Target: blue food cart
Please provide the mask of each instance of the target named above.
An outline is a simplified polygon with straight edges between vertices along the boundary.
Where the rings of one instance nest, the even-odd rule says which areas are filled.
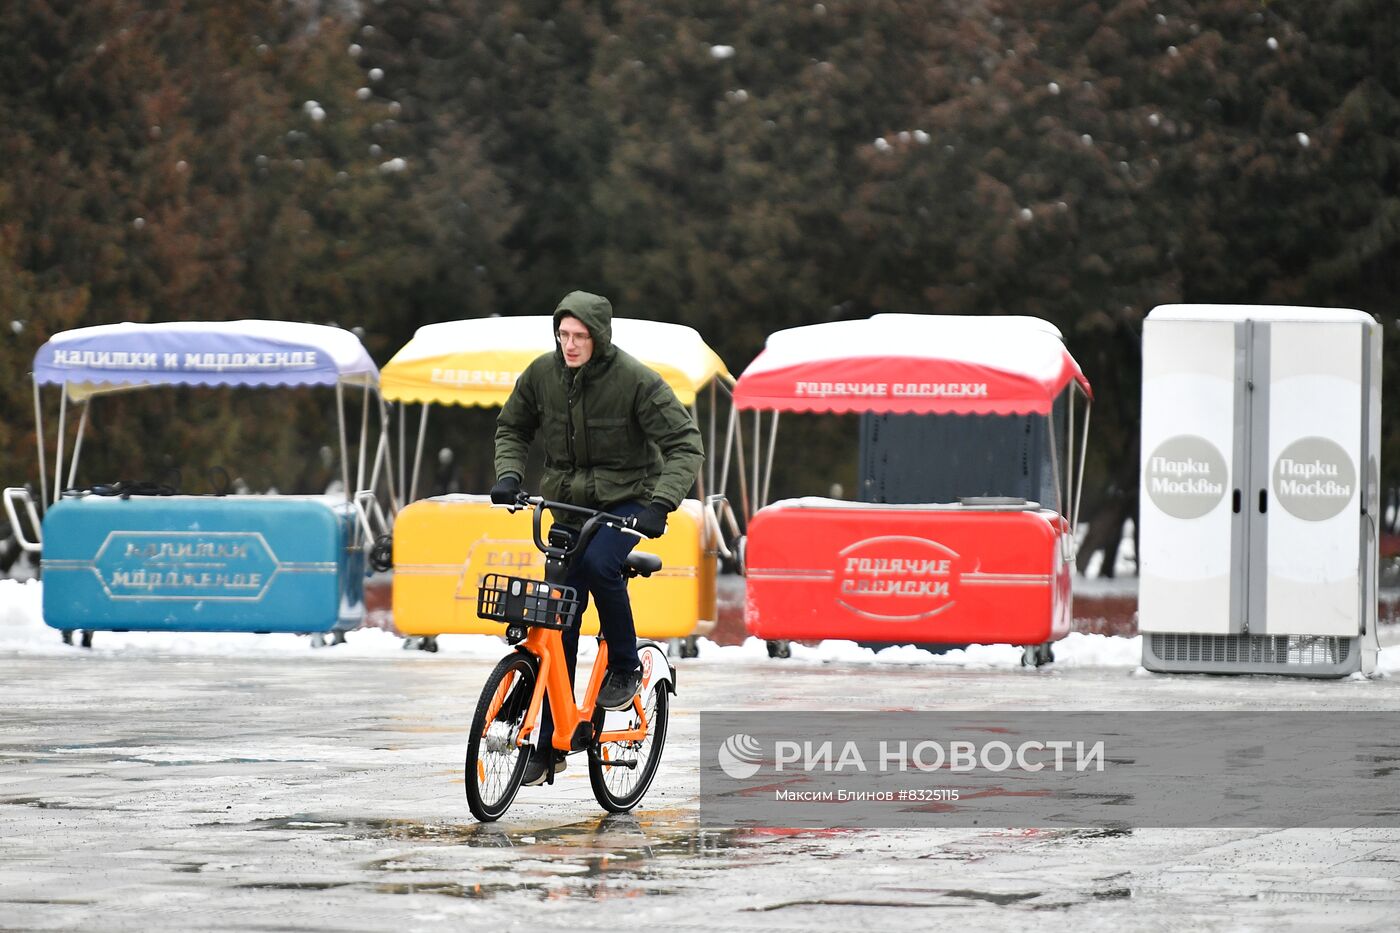
[[[69,640],[77,630],[88,647],[94,631],[271,632],[312,634],[314,644],[340,640],[364,620],[365,553],[382,518],[374,492],[382,479],[392,488],[387,448],[386,409],[378,394],[378,370],[356,335],[337,327],[292,322],[248,320],[222,323],[115,324],[76,329],[55,335],[37,351],[33,372],[40,480],[38,507],[29,488],[6,488],[3,503],[24,547],[41,552],[43,620]],[[162,386],[333,387],[339,428],[339,489],[328,495],[182,495],[167,489],[64,488],[73,486],[83,440],[95,401],[107,394]],[[43,387],[61,389],[50,489],[45,446]],[[357,394],[362,408],[353,461],[345,414]],[[378,444],[369,457],[370,415],[377,410]],[[71,416],[79,414],[70,457],[64,457]],[[38,535],[23,534],[22,514]]]

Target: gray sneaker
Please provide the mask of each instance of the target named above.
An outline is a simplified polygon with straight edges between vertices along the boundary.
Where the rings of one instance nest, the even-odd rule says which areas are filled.
[[[622,710],[629,707],[641,684],[642,675],[640,667],[625,675],[610,669],[598,695],[598,704],[607,710]]]
[[[535,786],[545,783],[547,778],[552,782],[552,776],[561,773],[566,767],[566,757],[556,751],[553,754],[553,769],[551,773],[546,763],[550,757],[540,753],[538,749],[533,749],[526,765],[522,782],[523,786]]]

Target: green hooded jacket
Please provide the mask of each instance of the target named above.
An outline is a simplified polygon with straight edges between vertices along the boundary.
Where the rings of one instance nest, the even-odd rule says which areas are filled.
[[[554,332],[565,315],[573,316],[588,328],[594,348],[589,361],[575,371],[567,367],[556,336],[556,349],[535,359],[520,376],[498,417],[495,438],[496,477],[523,477],[527,452],[538,433],[546,455],[540,493],[546,498],[592,508],[607,508],[627,499],[662,503],[674,511],[694,483],[704,457],[701,435],[690,412],[656,372],[611,343],[612,308],[607,298],[575,290],[564,297],[553,315]]]

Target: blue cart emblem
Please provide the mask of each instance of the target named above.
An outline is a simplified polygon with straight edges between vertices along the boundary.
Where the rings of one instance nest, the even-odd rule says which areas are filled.
[[[260,601],[281,565],[260,532],[239,532],[115,531],[109,534],[93,560],[93,569],[111,599],[142,599],[234,601]]]

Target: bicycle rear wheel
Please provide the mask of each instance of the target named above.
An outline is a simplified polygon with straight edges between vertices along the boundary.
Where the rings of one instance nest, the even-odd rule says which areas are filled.
[[[476,818],[484,822],[494,821],[505,813],[519,790],[530,750],[529,745],[522,746],[516,743],[526,716],[537,678],[538,661],[533,655],[517,651],[501,660],[486,680],[472,722],[465,763],[465,786],[469,807]]]
[[[604,809],[616,813],[627,812],[637,805],[645,794],[658,768],[666,737],[669,713],[669,694],[665,683],[660,683],[643,698],[647,727],[644,737],[638,740],[599,743],[589,757],[589,775],[595,798]],[[607,730],[634,729],[641,724],[635,705],[627,710],[607,715]]]

